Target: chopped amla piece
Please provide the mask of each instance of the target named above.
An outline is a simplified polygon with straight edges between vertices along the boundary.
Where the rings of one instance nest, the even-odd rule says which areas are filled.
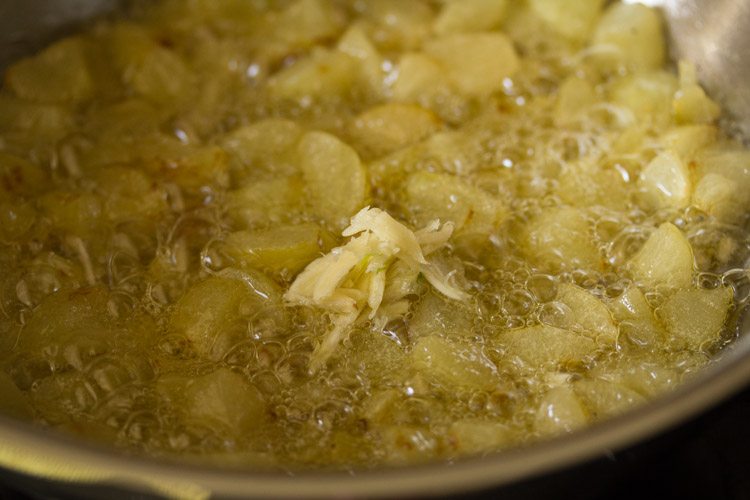
[[[369,194],[369,187],[366,171],[356,151],[333,135],[323,132],[308,132],[301,139],[298,145],[298,153],[300,157],[300,165],[306,186],[307,195],[314,211],[334,228],[339,229],[345,226],[345,221],[364,205]]]
[[[664,329],[657,320],[651,307],[648,303],[642,291],[636,285],[630,285],[620,296],[613,300],[609,304],[612,315],[619,323],[620,333],[626,335],[629,341],[641,346],[652,345],[664,337]]]
[[[457,34],[448,36],[430,41],[425,48],[426,53],[436,59],[443,67],[449,82],[459,93],[470,96],[482,96],[502,88],[503,79],[513,75],[520,65],[519,60],[512,43],[503,33],[493,33]]]
[[[640,185],[653,204],[657,207],[666,207],[683,208],[689,204],[692,190],[692,185],[690,173],[686,164],[674,153],[667,151],[656,156],[643,170],[640,177]]]
[[[248,231],[240,231],[229,234],[225,242],[225,251],[239,262],[247,265],[276,272],[297,273],[326,249],[326,242],[331,240],[319,226],[313,223],[302,223],[304,224],[275,226],[264,230]]]
[[[720,287],[713,289],[701,289],[679,290],[657,309],[657,315],[664,323],[670,335],[670,343],[678,348],[685,347],[692,349],[700,349],[717,340],[732,305],[733,291],[731,287]]]
[[[596,62],[602,68],[608,70],[615,70],[621,66],[638,70],[646,70],[658,68],[663,66],[666,54],[666,47],[661,19],[657,11],[642,4],[630,4],[615,2],[608,7],[600,19],[595,29],[592,42],[592,52],[598,55]]]
[[[557,300],[569,308],[572,313],[572,324],[567,327],[573,330],[579,331],[599,343],[612,345],[617,342],[618,332],[611,315],[605,304],[598,298],[589,292],[575,285],[569,284],[563,284],[558,287]]]
[[[541,18],[545,24],[561,35],[574,40],[584,40],[588,38],[601,12],[605,0],[531,0],[530,5],[535,14]]]
[[[701,124],[714,122],[720,115],[720,108],[713,100],[708,97],[703,89],[697,82],[696,69],[692,63],[685,61],[680,61],[679,66],[680,88],[675,95],[673,102],[673,107],[675,119],[678,123],[690,123]]]
[[[513,441],[513,433],[510,427],[506,424],[500,422],[479,420],[480,419],[466,419],[453,422],[448,431],[448,437],[449,441],[456,449],[459,453],[466,454],[472,454],[495,449],[501,446],[509,444]]]
[[[571,207],[562,206],[545,210],[528,224],[520,238],[520,245],[523,252],[533,263],[543,269],[555,271],[562,269],[570,270],[579,268],[594,269],[601,269],[603,262],[598,249],[592,240],[589,223],[581,210]]]
[[[156,383],[162,396],[180,408],[191,419],[196,419],[213,426],[219,426],[231,432],[251,433],[256,432],[265,419],[265,402],[259,390],[241,375],[225,367],[221,367],[214,372],[197,377],[177,375],[166,376]]]
[[[551,389],[544,395],[539,405],[536,416],[535,429],[540,433],[544,435],[569,432],[588,423],[588,416],[575,392],[568,386],[559,386]]]
[[[364,150],[376,157],[385,154],[423,139],[438,130],[441,124],[439,119],[432,112],[414,104],[391,103],[376,106],[358,115],[354,120],[352,133],[358,145]]]
[[[464,0],[449,0],[443,5],[438,16],[434,21],[433,28],[438,35],[444,35],[456,33],[486,31],[500,24],[505,17],[508,0],[473,0],[468,2]]]
[[[263,313],[277,327],[283,327],[284,316],[281,307],[281,295],[277,285],[269,279],[257,272],[242,272],[234,271],[211,277],[192,286],[176,303],[172,312],[168,328],[171,333],[184,335],[191,343],[195,351],[200,355],[213,360],[219,360],[238,339],[245,339],[248,335],[248,319]]]
[[[514,356],[530,367],[579,365],[598,350],[596,343],[585,335],[567,330],[547,325],[539,325],[507,331],[496,336],[496,342],[508,356]]]
[[[72,37],[60,41],[52,45],[33,57],[20,61],[8,69],[6,75],[6,83],[15,94],[24,99],[45,103],[76,102],[91,97],[96,89],[87,64],[86,55],[86,42],[83,38]]]
[[[420,272],[434,288],[447,297],[456,300],[464,300],[468,295],[453,285],[447,276],[442,275],[425,257],[445,244],[452,234],[453,226],[450,222],[441,226],[437,220],[423,229],[413,232],[384,211],[376,208],[365,207],[352,218],[350,225],[341,233],[345,237],[352,237],[345,245],[336,248],[309,264],[296,278],[284,296],[288,303],[318,307],[330,313],[332,326],[314,352],[311,361],[313,371],[325,363],[342,338],[347,335],[351,325],[367,310],[370,319],[374,318],[383,300],[388,270],[397,260]]]
[[[648,287],[655,287],[659,285],[674,288],[689,288],[692,282],[694,267],[694,258],[690,243],[680,230],[674,224],[666,222],[662,224],[651,234],[646,242],[627,264],[628,269],[635,280]]]
[[[479,390],[491,390],[498,382],[496,366],[482,352],[481,346],[469,343],[452,342],[437,335],[431,335],[418,339],[411,352],[412,366],[422,374],[452,389],[461,388]]]

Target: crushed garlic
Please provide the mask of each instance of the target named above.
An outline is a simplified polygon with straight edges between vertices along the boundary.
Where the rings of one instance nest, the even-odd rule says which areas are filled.
[[[415,233],[381,209],[366,207],[353,217],[341,235],[352,238],[344,245],[333,249],[327,254],[310,263],[296,278],[283,298],[291,304],[313,306],[329,312],[333,324],[313,354],[310,367],[314,371],[324,364],[355,322],[366,313],[369,319],[374,319],[379,310],[404,311],[406,305],[401,301],[383,304],[384,293],[386,286],[386,274],[391,265],[398,261],[421,274],[434,288],[447,297],[456,300],[465,300],[469,295],[453,285],[445,275],[427,260],[426,256],[444,246],[453,232],[453,225],[449,222],[441,225],[437,219]]]

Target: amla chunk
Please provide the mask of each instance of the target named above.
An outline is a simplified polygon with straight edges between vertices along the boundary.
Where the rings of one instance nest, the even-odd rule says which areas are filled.
[[[507,211],[501,200],[454,175],[428,172],[416,172],[408,177],[405,188],[406,204],[416,216],[420,224],[425,224],[438,217],[442,222],[449,221],[453,222],[457,232],[489,234],[495,230],[505,218]]]
[[[521,248],[525,255],[536,265],[543,269],[554,271],[565,269],[571,270],[579,268],[598,269],[602,268],[602,260],[599,251],[593,242],[588,221],[580,210],[570,207],[559,207],[547,209],[529,223],[521,236]]]
[[[546,25],[567,38],[575,40],[586,40],[589,36],[600,13],[605,0],[531,0],[530,5],[534,13],[543,20]]]
[[[227,213],[234,222],[239,226],[251,228],[262,224],[286,222],[300,212],[304,189],[304,184],[301,178],[297,176],[290,176],[258,181],[250,181],[244,187],[227,193],[226,198]]]
[[[464,34],[452,35],[429,42],[425,48],[426,53],[435,58],[443,67],[448,79],[458,92],[470,96],[482,96],[501,88],[503,79],[512,75],[519,68],[519,61],[512,43],[504,34],[496,33]]]
[[[661,19],[657,11],[641,4],[613,3],[599,20],[594,33],[592,44],[600,49],[601,54],[597,59],[598,64],[603,68],[611,70],[621,67],[643,70],[660,68],[665,61],[666,50]]]
[[[366,171],[357,154],[352,148],[333,135],[323,132],[309,132],[303,136],[298,146],[300,165],[306,185],[307,194],[314,211],[336,230],[346,226],[349,218],[364,205],[369,194],[369,187]]]
[[[34,57],[24,59],[7,69],[6,80],[7,84],[18,96],[29,100],[47,103],[70,102],[76,102],[91,97],[95,89],[87,64],[85,52],[86,48],[84,39],[75,37],[62,40],[50,46]]]
[[[236,160],[236,164],[232,165],[233,181],[241,182],[259,169],[265,170],[276,175],[283,174],[289,175],[297,172],[296,164],[292,153],[303,132],[300,126],[291,120],[271,118],[258,121],[252,124],[235,129],[223,138],[221,142],[223,149],[229,153],[231,159]]]
[[[504,19],[508,4],[507,0],[474,0],[470,1],[460,0],[448,0],[443,6],[433,25],[435,33],[442,35],[490,30],[498,25]]]
[[[623,385],[597,378],[587,378],[576,381],[573,385],[574,390],[590,414],[594,418],[599,418],[625,412],[638,404],[645,402],[647,400],[641,394]]]
[[[635,280],[648,287],[664,286],[676,288],[687,288],[691,286],[694,267],[694,259],[692,249],[687,239],[677,227],[670,223],[663,223],[657,230],[653,232],[641,249],[634,255],[627,265],[628,269]]]
[[[496,341],[500,347],[504,348],[507,355],[515,356],[531,367],[535,368],[546,365],[580,365],[598,349],[596,343],[588,337],[578,333],[546,325],[538,325],[505,332],[497,336]]]
[[[452,342],[435,335],[420,338],[413,347],[411,355],[413,367],[421,373],[437,381],[450,387],[480,390],[487,390],[493,388],[497,382],[497,370],[495,366],[481,351],[480,347],[476,345],[466,345]]]
[[[191,341],[196,352],[201,355],[214,360],[220,359],[233,344],[249,336],[247,324],[248,318],[261,312],[265,313],[270,321],[279,322],[283,321],[280,309],[280,292],[274,283],[258,273],[254,273],[235,277],[223,277],[215,276],[193,285],[175,305],[171,317],[169,331],[183,335]]]
[[[588,417],[579,399],[575,393],[571,388],[564,386],[559,386],[548,391],[543,397],[538,408],[536,416],[535,429],[542,434],[556,434],[564,432],[569,432],[577,428],[582,426],[588,422]]]
[[[692,189],[692,183],[687,165],[675,154],[671,152],[663,152],[654,158],[643,170],[640,175],[639,184],[650,200],[655,206],[660,208],[665,207],[682,208],[688,205]]]
[[[230,234],[226,240],[226,251],[241,262],[253,267],[269,269],[274,272],[285,272],[293,275],[327,250],[325,241],[330,239],[318,225],[310,223],[303,224],[276,226],[268,229],[252,231],[241,231]]]
[[[330,98],[344,95],[351,90],[353,84],[356,80],[359,68],[359,61],[343,52],[326,50],[316,50],[310,55],[299,60],[292,65],[282,70],[271,78],[268,84],[271,95],[278,98],[294,100]]]
[[[440,128],[440,121],[433,113],[417,105],[409,104],[390,103],[374,107],[357,116],[354,122],[352,133],[356,142],[365,151],[377,157],[413,143],[425,138]]]
[[[671,337],[671,342],[677,347],[686,347],[692,349],[700,349],[718,339],[732,303],[733,293],[731,287],[720,287],[712,290],[703,289],[679,290],[666,301],[657,311],[658,316],[662,319]]]
[[[591,293],[577,286],[570,284],[563,284],[559,286],[557,300],[566,306],[571,310],[573,323],[571,327],[582,332],[600,344],[613,345],[617,342],[618,332],[611,315],[605,304]]]
[[[463,303],[446,299],[431,292],[426,294],[416,306],[413,314],[409,321],[409,334],[411,338],[418,338],[433,335],[438,335],[442,337],[467,337],[473,334],[473,323],[476,313]]]
[[[223,367],[211,373],[195,378],[175,376],[162,379],[158,384],[161,391],[169,399],[183,408],[190,418],[200,420],[211,425],[218,426],[239,436],[246,433],[256,432],[265,419],[265,403],[259,390],[240,375],[227,368]]]
[[[512,430],[505,424],[498,422],[477,420],[475,419],[466,419],[456,421],[451,425],[448,434],[449,441],[459,453],[466,454],[478,453],[489,450],[496,449],[511,443],[513,438]]]
[[[633,343],[640,346],[649,346],[663,339],[664,335],[663,327],[657,322],[652,309],[641,290],[636,285],[630,285],[621,295],[609,303],[610,309],[614,317],[620,324],[620,331]]]

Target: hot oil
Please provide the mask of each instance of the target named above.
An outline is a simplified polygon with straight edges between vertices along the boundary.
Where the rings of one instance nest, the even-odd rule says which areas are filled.
[[[134,9],[124,21],[103,21],[75,39],[93,81],[71,81],[84,97],[50,98],[32,82],[0,93],[0,109],[9,116],[18,107],[28,116],[0,129],[0,149],[14,183],[5,190],[0,261],[5,270],[0,291],[0,375],[13,381],[12,395],[28,403],[27,419],[148,455],[258,467],[354,469],[441,459],[508,448],[587,425],[668,391],[709,362],[708,354],[735,336],[731,328],[702,345],[678,344],[669,339],[675,287],[638,282],[629,266],[660,225],[668,221],[687,237],[697,264],[691,290],[732,288],[735,311],[747,303],[747,243],[742,219],[724,220],[694,206],[658,206],[639,178],[664,147],[664,132],[675,128],[669,111],[633,109],[632,102],[614,99],[615,87],[639,71],[626,65],[607,71],[583,42],[560,35],[531,8],[514,6],[477,31],[505,29],[520,57],[519,69],[486,95],[466,95],[447,84],[431,86],[408,102],[428,113],[427,135],[396,146],[386,143],[378,154],[357,135],[357,118],[372,107],[393,100],[405,55],[420,52],[437,35],[428,28],[453,4],[376,2],[219,3],[170,1]],[[371,187],[364,203],[383,208],[414,229],[439,216],[457,225],[450,247],[437,253],[433,261],[451,270],[470,299],[454,304],[419,280],[405,296],[409,310],[382,323],[365,318],[353,327],[323,370],[311,371],[313,351],[332,324],[328,315],[313,307],[287,306],[281,296],[297,274],[270,253],[239,257],[225,248],[230,233],[314,223],[318,239],[289,251],[303,266],[343,242],[337,222],[322,215],[305,186],[295,149],[299,134],[321,129],[352,145],[364,163]],[[274,94],[280,73],[316,54],[328,57],[348,27],[354,26],[355,67],[365,75],[334,92],[304,86],[308,75],[290,83],[308,91],[297,99]],[[530,348],[513,333],[568,335],[578,352],[559,347],[552,361],[543,353],[554,336]],[[599,311],[618,335],[614,343],[591,333],[592,311]],[[324,80],[342,62],[332,57],[313,75]],[[578,85],[590,86],[572,95],[574,106],[561,104],[563,92]],[[430,190],[418,185],[420,171],[435,175]],[[641,292],[619,310],[615,304],[635,288]],[[300,29],[293,23],[320,14],[322,20]],[[449,193],[438,205],[431,196],[436,191]],[[241,189],[262,186],[247,197]]]

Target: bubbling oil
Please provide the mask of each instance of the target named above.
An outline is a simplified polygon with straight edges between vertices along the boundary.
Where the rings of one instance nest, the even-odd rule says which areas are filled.
[[[498,3],[483,14],[462,2],[316,1],[276,2],[166,2],[140,3],[9,68],[0,97],[0,166],[3,198],[0,202],[0,387],[4,412],[138,454],[247,467],[356,469],[446,459],[509,448],[580,428],[643,403],[681,384],[737,335],[734,321],[750,299],[743,197],[716,195],[726,184],[683,203],[653,197],[646,173],[666,150],[682,155],[695,185],[715,173],[743,187],[747,153],[721,135],[712,119],[680,119],[671,108],[682,91],[674,73],[625,57],[613,68],[595,43],[609,14],[598,11],[586,37],[574,36],[539,13],[534,2]],[[448,246],[430,258],[470,295],[463,303],[444,298],[421,278],[392,277],[393,293],[407,308],[378,319],[360,318],[323,369],[310,370],[314,350],[331,325],[328,315],[315,307],[286,305],[282,295],[305,264],[342,243],[340,213],[319,201],[296,147],[305,132],[325,131],[356,153],[355,170],[330,178],[330,184],[364,171],[367,192],[356,203],[380,207],[414,229],[437,217],[457,228]],[[667,223],[683,235],[695,261],[690,284],[651,283],[632,269],[644,249]],[[452,43],[481,52],[485,38],[475,33],[498,33],[518,58],[518,66],[488,90],[468,73],[450,78]],[[301,228],[313,237],[232,250],[230,236],[244,231],[257,242],[275,228]],[[324,194],[345,206],[358,188]],[[692,304],[707,313],[684,327]],[[654,12],[636,5],[633,12],[652,21]],[[67,91],[45,84],[51,71]],[[708,292],[729,290],[730,300]],[[719,210],[732,201],[734,213]]]

